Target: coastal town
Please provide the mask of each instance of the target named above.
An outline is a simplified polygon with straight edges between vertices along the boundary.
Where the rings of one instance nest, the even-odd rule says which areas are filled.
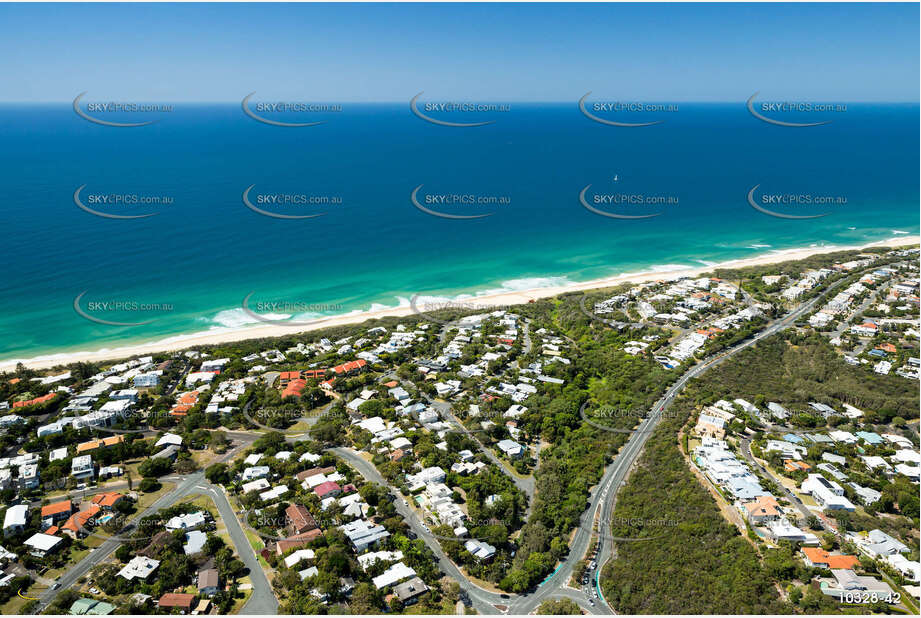
[[[693,536],[696,515],[662,505],[647,519],[630,516],[631,496],[642,488],[650,505],[677,488],[643,487],[644,443],[664,435],[683,463],[682,471],[716,516],[705,525],[731,531],[762,576],[774,578],[765,593],[777,612],[917,611],[919,599],[919,290],[918,247],[824,254],[803,260],[651,280],[490,309],[463,303],[417,308],[412,315],[295,334],[39,370],[22,365],[0,376],[1,599],[4,614],[465,613],[626,613],[613,574],[636,548],[666,545],[668,525]]]

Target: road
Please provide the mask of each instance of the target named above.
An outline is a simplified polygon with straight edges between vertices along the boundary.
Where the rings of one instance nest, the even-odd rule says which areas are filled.
[[[459,582],[475,609],[484,614],[495,614],[501,611],[498,606],[507,608],[503,613],[519,615],[532,613],[543,601],[565,597],[573,600],[592,614],[612,614],[613,610],[602,601],[593,607],[589,606],[584,592],[569,587],[573,570],[589,549],[595,517],[599,515],[601,531],[609,529],[615,503],[614,498],[643,449],[646,442],[665,411],[688,382],[740,351],[763,339],[787,328],[808,311],[822,298],[824,293],[805,303],[783,318],[777,319],[761,332],[712,358],[695,365],[678,379],[655,405],[608,467],[599,483],[591,492],[589,504],[572,539],[567,557],[547,579],[531,592],[518,595],[500,595],[475,586],[460,574],[456,566],[446,557],[435,539],[425,533],[414,513],[402,504],[402,496],[395,494],[398,509],[420,538],[424,539],[438,559],[441,569]],[[370,480],[388,486],[385,480],[370,463],[348,449],[332,449]],[[601,546],[596,559],[599,566],[593,574],[596,589],[600,588],[598,581],[603,566],[614,554],[614,541],[609,534],[603,534]]]
[[[583,558],[591,540],[594,519],[599,510],[602,531],[609,527],[617,492],[664,412],[687,383],[738,352],[789,327],[829,292],[839,285],[840,280],[811,300],[801,305],[786,316],[775,321],[755,336],[691,368],[670,387],[620,451],[590,495],[590,503],[571,542],[568,556],[549,577],[532,592],[519,595],[502,595],[488,591],[470,582],[446,556],[435,538],[428,534],[413,511],[403,504],[403,498],[392,487],[396,508],[414,531],[433,551],[443,572],[457,580],[475,608],[482,614],[529,614],[544,600],[564,597],[571,598],[593,614],[610,614],[614,612],[603,602],[595,607],[586,607],[585,594],[568,586],[575,564]],[[246,614],[274,614],[277,610],[277,602],[233,511],[222,491],[212,487],[211,491],[240,556],[253,575],[254,594],[240,613]],[[59,578],[60,589],[67,589],[113,553],[120,543],[110,539]],[[167,507],[187,495],[209,487],[202,471],[188,476],[172,491],[162,497],[137,517],[140,518]],[[390,487],[374,466],[349,449],[333,448],[331,450],[354,466],[366,479]],[[594,574],[596,586],[604,565],[614,554],[614,541],[609,534],[604,534],[597,558],[598,567]],[[42,593],[36,613],[40,613],[52,602],[57,592],[49,589]],[[253,434],[233,433],[234,438],[253,438]],[[241,446],[228,453],[223,460],[229,460]]]
[[[743,437],[740,441],[742,454],[749,464],[761,472],[766,478],[770,479],[783,491],[790,503],[800,511],[807,523],[810,517],[815,517],[821,524],[824,529],[828,530],[829,528],[822,519],[817,517],[815,513],[811,512],[780,480],[772,475],[769,471],[756,461],[751,452],[751,440]]]
[[[803,304],[785,316],[774,321],[766,328],[754,336],[720,353],[713,358],[699,363],[688,370],[668,389],[663,397],[654,405],[648,418],[644,419],[615,459],[613,464],[600,485],[601,493],[595,496],[604,498],[607,492],[612,488],[612,500],[606,500],[602,503],[601,522],[609,527],[614,506],[616,491],[622,484],[628,471],[642,451],[643,446],[654,428],[662,418],[662,414],[691,379],[698,377],[711,368],[719,364],[740,351],[753,345],[762,339],[782,331],[794,324],[796,320],[809,311],[829,291],[837,287],[837,283],[831,286],[822,294]],[[601,587],[598,582],[603,566],[614,554],[614,541],[609,534],[604,534],[597,558],[598,566],[595,575],[596,586]],[[581,558],[584,552],[575,554]]]
[[[240,614],[273,614],[277,612],[277,601],[270,585],[223,491],[208,482],[203,471],[180,477],[166,476],[161,480],[174,481],[178,483],[174,489],[161,497],[135,517],[132,522],[138,521],[172,505],[190,495],[206,492],[213,498],[236,549],[237,554],[249,570],[253,586],[253,593]],[[80,578],[87,576],[90,571],[108,559],[121,544],[120,540],[112,538],[105,541],[96,549],[58,578],[59,589],[48,589],[39,594],[39,602],[32,614],[42,613],[53,601],[59,591],[75,586]],[[224,462],[229,461],[252,442],[254,436],[248,436],[248,440],[226,453],[219,461]]]

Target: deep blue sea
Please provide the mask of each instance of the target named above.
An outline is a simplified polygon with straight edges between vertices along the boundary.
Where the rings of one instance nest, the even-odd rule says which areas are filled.
[[[297,314],[299,319],[404,303],[414,294],[443,297],[501,289],[520,289],[678,265],[697,266],[797,247],[855,245],[919,231],[919,110],[917,105],[848,105],[847,112],[830,114],[831,124],[805,128],[778,127],[755,119],[741,102],[734,104],[678,104],[678,111],[659,115],[666,122],[641,128],[612,127],[587,119],[575,104],[511,105],[509,112],[475,115],[495,123],[473,128],[443,127],[416,118],[406,104],[344,105],[341,112],[317,115],[325,124],[296,128],[269,126],[246,117],[238,104],[176,105],[173,112],[134,115],[130,120],[157,118],[155,125],[130,128],[103,127],[76,116],[69,102],[56,105],[0,105],[0,182],[3,270],[0,280],[0,360],[105,348],[256,322],[241,310],[241,301],[252,292],[250,306],[272,315]],[[820,195],[846,198],[827,207],[759,203],[784,213],[833,213],[819,219],[797,220],[770,217],[749,206],[747,194],[758,184],[757,195]],[[595,195],[661,196],[663,205],[613,206],[592,201]],[[275,205],[257,198],[274,195],[332,196],[342,203]],[[166,196],[172,203],[156,205],[98,203],[106,195]],[[589,183],[588,198],[595,208],[626,215],[662,213],[652,218],[627,220],[601,216],[583,208],[578,195]],[[252,185],[250,203],[275,214],[326,214],[308,219],[280,219],[259,214],[243,204],[242,193]],[[82,186],[81,203],[106,214],[159,214],[143,219],[111,219],[93,215],[75,205],[74,192]],[[426,208],[453,215],[491,214],[478,219],[446,219],[424,213],[409,198],[420,184],[418,199]],[[433,195],[496,199],[487,204],[439,204]],[[74,299],[85,312],[111,322],[151,322],[137,327],[99,324],[77,314]],[[258,302],[290,302],[300,310],[275,312]],[[160,304],[160,311],[142,311],[136,304]],[[94,304],[124,302],[124,310]]]

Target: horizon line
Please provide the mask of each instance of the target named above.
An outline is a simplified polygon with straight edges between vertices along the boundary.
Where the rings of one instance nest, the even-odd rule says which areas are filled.
[[[324,100],[303,98],[296,100],[292,97],[264,98],[268,102],[277,102],[323,104],[407,104],[412,98],[388,100]],[[192,104],[228,104],[239,105],[242,99],[212,100],[138,99],[126,97],[118,99],[98,99],[97,102],[133,103]],[[564,104],[568,105],[579,102],[577,98],[570,100],[516,100],[512,99],[496,100],[487,99],[477,100],[466,100],[441,98],[429,100],[430,102],[480,104]],[[768,100],[772,102],[782,101],[789,103],[805,102],[812,103],[879,104],[920,104],[921,100],[857,100],[851,99],[845,100],[829,99],[825,100],[806,98],[800,99],[779,98]],[[746,99],[732,100],[673,100],[645,98],[631,99],[621,98],[614,102],[633,103],[655,103],[670,104],[674,103],[713,104],[745,104]],[[0,105],[17,104],[44,104],[55,105],[60,104],[73,105],[73,98],[64,100],[0,100]],[[613,102],[608,98],[600,97],[598,102]]]

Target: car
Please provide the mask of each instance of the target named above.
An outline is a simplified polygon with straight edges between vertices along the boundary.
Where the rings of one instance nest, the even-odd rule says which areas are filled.
[[[96,595],[101,594],[100,590],[98,588],[92,587],[90,589],[89,587],[89,592]]]
[[[52,586],[52,590],[55,590],[59,588],[60,587],[60,583],[59,582],[55,582]]]
[[[595,605],[594,600],[590,599],[589,598],[589,602],[590,606],[594,606]]]
[[[404,506],[408,506],[408,501],[404,499],[402,502],[403,502]]]
[[[500,598],[507,599],[508,599],[511,597],[507,594],[500,594]]]

